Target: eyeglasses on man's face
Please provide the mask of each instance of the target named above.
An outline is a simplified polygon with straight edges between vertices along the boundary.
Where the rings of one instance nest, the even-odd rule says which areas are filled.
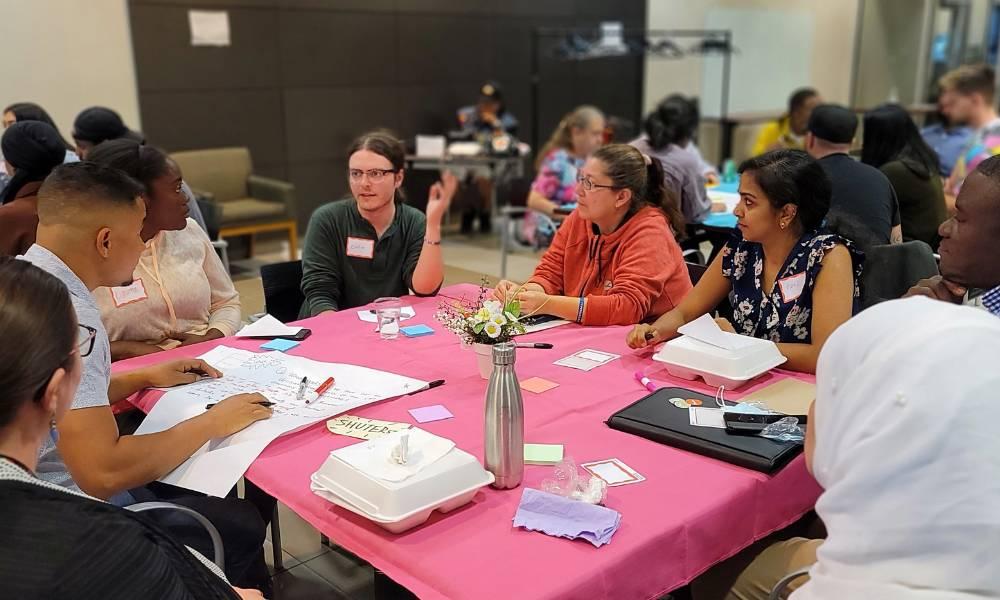
[[[88,356],[92,353],[94,347],[97,331],[95,328],[81,324],[78,325],[77,346],[81,359]]]
[[[394,169],[370,169],[366,170],[356,169],[349,169],[348,172],[349,177],[352,182],[358,182],[362,181],[363,177],[367,176],[369,181],[373,183],[380,183],[386,176],[398,172]]]

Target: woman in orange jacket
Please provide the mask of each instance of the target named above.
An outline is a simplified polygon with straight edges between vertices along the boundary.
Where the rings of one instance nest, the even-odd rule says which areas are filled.
[[[498,299],[509,300],[512,295],[521,303],[521,314],[548,314],[586,325],[629,325],[674,309],[692,287],[675,233],[683,231],[684,221],[676,200],[664,187],[662,163],[625,144],[612,144],[597,150],[578,172],[576,192],[578,207],[564,222],[531,278],[522,285],[503,280],[493,292]]]

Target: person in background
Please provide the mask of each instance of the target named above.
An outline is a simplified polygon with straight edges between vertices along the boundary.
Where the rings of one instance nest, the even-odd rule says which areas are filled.
[[[2,117],[4,129],[8,128],[13,124],[17,122],[32,121],[39,121],[47,124],[58,132],[58,127],[54,121],[44,108],[37,104],[28,102],[18,102],[10,105],[3,109]],[[59,138],[64,147],[66,152],[64,162],[73,162],[79,159],[75,152],[75,147],[71,144],[59,133]]]
[[[921,136],[909,114],[898,104],[884,104],[864,114],[862,162],[878,169],[887,177],[898,200],[903,241],[919,240],[928,244],[936,251],[940,239],[937,232],[938,228],[947,218],[948,214],[938,168],[938,157]]]
[[[662,315],[653,325],[637,324],[626,338],[630,348],[645,348],[676,337],[681,326],[712,311],[728,296],[734,311],[734,324],[720,319],[721,328],[744,335],[774,341],[787,360],[784,367],[801,372],[815,372],[817,358],[828,336],[855,313],[860,295],[861,257],[847,240],[821,230],[830,205],[831,183],[819,163],[800,150],[778,150],[748,160],[740,165],[740,200],[734,212],[737,217],[739,233],[721,251],[695,287],[676,308]]]
[[[830,212],[831,218],[841,212],[871,230],[874,238],[881,244],[899,243],[903,241],[898,200],[895,191],[887,176],[874,167],[854,160],[848,154],[858,126],[858,119],[852,111],[839,105],[827,104],[815,107],[810,118],[806,138],[806,151],[817,160],[828,176],[832,185]]]
[[[5,167],[11,179],[0,195],[0,255],[15,256],[23,253],[34,243],[38,221],[37,212],[37,194],[42,182],[55,167],[63,163],[65,156],[65,148],[57,131],[46,123],[39,121],[22,121],[13,124],[5,130],[0,142],[5,160]]]
[[[813,108],[821,104],[822,100],[817,91],[811,88],[800,88],[790,96],[788,104],[788,111],[777,121],[767,124],[759,134],[752,150],[752,155],[756,156],[772,150],[787,148],[804,149],[804,137],[807,131],[807,127]]]
[[[676,201],[664,187],[663,169],[661,163],[626,144],[610,144],[595,151],[578,172],[577,196],[578,208],[566,218],[532,276],[523,286],[503,279],[494,290],[495,297],[506,304],[512,299],[519,300],[522,314],[546,314],[583,324],[600,326],[629,324],[674,308],[691,289],[691,282],[674,232],[683,231],[684,221]]]
[[[184,547],[145,517],[45,481],[37,476],[40,450],[69,411],[82,376],[82,363],[94,349],[94,332],[78,322],[67,288],[59,279],[27,262],[0,257],[0,330],[19,343],[7,345],[0,363],[0,497],[6,518],[0,521],[0,535],[6,542],[0,550],[0,576],[4,581],[5,594],[13,598],[70,597],[105,598],[147,598],[153,589],[157,596],[182,600],[248,598],[263,598],[259,591],[232,588],[218,569],[204,557]]]
[[[463,136],[476,140],[486,148],[490,148],[494,137],[504,135],[515,136],[519,126],[517,118],[507,109],[502,90],[498,82],[488,81],[481,86],[478,100],[475,105],[460,108],[457,112],[458,125]],[[483,168],[469,170],[465,178],[474,185],[477,204],[471,209],[464,210],[462,215],[461,230],[462,234],[471,234],[473,230],[473,223],[478,216],[480,232],[488,234],[491,230],[490,209],[492,201],[493,187],[490,170]]]
[[[605,122],[603,113],[595,107],[584,104],[563,117],[553,134],[539,152],[536,167],[537,173],[527,200],[528,211],[524,218],[523,234],[525,241],[537,247],[548,246],[557,227],[556,223],[564,220],[566,212],[560,212],[560,208],[575,201],[577,172],[589,155],[602,145]]]
[[[826,540],[795,538],[778,543],[764,550],[739,577],[726,600],[766,600],[778,579],[809,566],[809,579],[800,577],[791,584],[793,600],[976,600],[1000,597],[1000,571],[996,567],[996,540],[1000,538],[1000,487],[991,475],[1000,471],[1000,444],[995,425],[1000,416],[996,395],[1000,380],[995,358],[1000,355],[1000,321],[975,310],[915,298],[883,302],[847,322],[830,337],[819,358],[815,401],[809,412],[805,443],[805,464],[823,489],[815,508],[827,531]]]
[[[83,110],[76,118],[74,122],[73,136],[80,158],[86,160],[90,151],[98,145],[106,141],[121,139],[129,139],[145,145],[145,136],[140,132],[132,130],[127,127],[118,113],[108,108],[96,106]],[[182,182],[182,192],[188,200],[189,210],[189,216],[194,219],[203,230],[208,231],[206,223],[194,194],[186,182]]]
[[[1000,238],[1000,155],[985,159],[966,180],[960,191],[955,207],[955,214],[943,223],[939,230],[941,237],[939,275],[919,282],[908,292],[908,296],[919,295],[950,303],[961,303],[982,308],[1000,317],[1000,262],[997,258],[997,242]]]
[[[111,355],[113,361],[233,335],[240,328],[241,316],[239,295],[205,232],[188,215],[188,202],[181,189],[182,176],[178,166],[162,150],[128,139],[119,139],[101,143],[90,152],[87,160],[121,170],[144,185],[147,211],[140,235],[146,247],[133,274],[131,285],[96,289],[93,294],[101,311],[102,319],[111,341]]]
[[[720,177],[717,168],[705,160],[699,148],[693,139],[684,147],[684,150],[692,154],[696,158],[701,169],[701,173],[705,180],[707,185],[712,186],[716,185],[720,183]],[[691,102],[696,102],[692,98]]]
[[[941,91],[939,101],[942,112],[950,122],[965,125],[971,128],[972,132],[958,156],[954,169],[945,185],[946,200],[951,209],[966,176],[974,170],[985,159],[1000,152],[1000,119],[994,106],[995,98],[995,71],[991,66],[984,64],[962,66],[945,74],[939,81]]]
[[[302,259],[303,276],[301,285],[305,300],[301,314],[308,316],[364,305],[380,297],[407,295],[411,289],[418,296],[434,296],[443,282],[444,267],[441,250],[441,221],[449,206],[457,185],[457,179],[449,172],[443,173],[442,180],[431,186],[425,215],[418,210],[404,203],[400,188],[404,175],[405,150],[398,139],[386,132],[377,131],[362,135],[349,146],[348,177],[353,198],[330,203],[316,210],[310,219]]]
[[[99,287],[117,285],[131,278],[145,246],[140,236],[146,213],[142,186],[119,170],[85,161],[57,167],[44,182],[38,194],[39,225],[36,242],[22,258],[58,278],[69,291],[78,322],[93,334],[91,351],[84,357],[81,381],[70,410],[61,418],[56,436],[44,441],[35,472],[41,480],[123,506],[139,501],[169,500],[193,509],[205,516],[218,530],[225,544],[226,574],[237,585],[265,590],[271,586],[261,547],[265,536],[265,521],[255,506],[242,499],[207,497],[158,482],[209,441],[231,435],[272,414],[261,394],[242,394],[226,398],[207,411],[157,434],[120,435],[110,404],[121,401],[146,388],[192,383],[203,377],[219,378],[222,374],[200,359],[177,360],[131,371],[111,373],[110,344],[91,291]],[[202,528],[191,529],[187,521],[169,528],[172,535],[207,556],[212,550]]]
[[[725,204],[719,203],[713,204],[707,194],[702,164],[694,154],[684,149],[690,145],[699,124],[698,108],[693,101],[676,94],[663,99],[646,118],[643,125],[645,134],[629,143],[649,156],[659,159],[662,164],[665,177],[665,187],[680,199],[680,206],[686,221],[690,223],[700,223],[713,211],[725,211]]]
[[[927,144],[933,149],[939,160],[938,167],[941,176],[947,179],[951,174],[962,150],[972,132],[970,128],[953,124],[946,118],[938,101],[938,111],[929,120],[933,118],[935,122],[920,129],[920,134]]]

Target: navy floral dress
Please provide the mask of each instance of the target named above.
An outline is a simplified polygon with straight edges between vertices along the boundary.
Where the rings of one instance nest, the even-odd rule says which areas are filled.
[[[814,288],[825,254],[839,244],[846,246],[852,257],[854,276],[854,313],[858,311],[863,255],[849,241],[836,235],[812,231],[803,236],[789,254],[776,279],[770,295],[763,290],[764,253],[761,244],[744,241],[739,233],[722,251],[722,274],[731,281],[732,288],[729,298],[733,308],[733,326],[738,333],[779,343],[810,343]]]

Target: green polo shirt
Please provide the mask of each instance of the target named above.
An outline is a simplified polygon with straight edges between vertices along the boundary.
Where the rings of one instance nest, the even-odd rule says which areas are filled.
[[[356,200],[352,198],[329,203],[316,210],[310,219],[302,255],[302,291],[305,297],[301,316],[311,316],[326,310],[339,310],[365,305],[380,297],[407,295],[412,288],[412,278],[424,244],[426,217],[421,211],[404,204],[397,204],[393,221],[380,239],[371,224],[363,218],[358,210]]]

